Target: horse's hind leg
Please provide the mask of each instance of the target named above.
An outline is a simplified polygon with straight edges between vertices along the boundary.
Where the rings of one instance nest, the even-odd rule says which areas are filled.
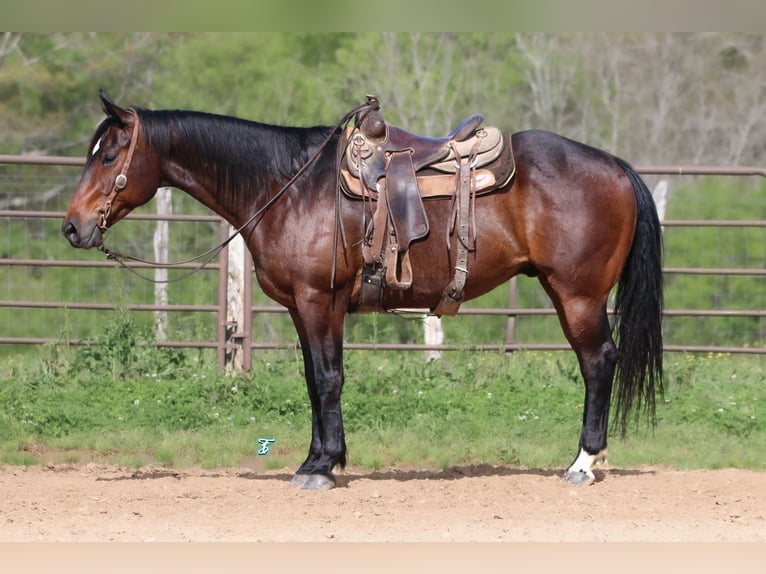
[[[564,477],[568,481],[577,484],[590,484],[596,479],[592,471],[592,465],[606,458],[608,421],[611,393],[617,357],[617,348],[612,338],[606,310],[606,301],[587,297],[561,297],[543,281],[544,286],[550,295],[556,307],[563,330],[578,359],[585,386],[585,395],[581,434],[578,455],[566,471]]]

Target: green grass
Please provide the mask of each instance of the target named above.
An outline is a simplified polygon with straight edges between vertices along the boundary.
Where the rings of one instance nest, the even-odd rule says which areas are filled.
[[[296,468],[306,455],[310,434],[310,413],[300,361],[294,352],[271,352],[257,355],[252,372],[227,376],[195,353],[155,349],[140,326],[131,323],[129,315],[117,314],[103,331],[101,345],[87,348],[45,347],[22,362],[12,355],[0,363],[0,463],[13,465],[99,461],[139,467],[144,465],[222,467],[253,464],[261,468]],[[574,457],[579,436],[584,390],[573,354],[566,352],[519,352],[515,354],[447,352],[441,360],[428,363],[422,353],[346,352],[346,385],[342,400],[350,467],[372,469],[387,467],[438,468],[474,464],[508,465],[537,468],[563,468]],[[610,439],[610,463],[618,466],[659,465],[680,468],[736,467],[765,470],[766,462],[766,362],[763,357],[749,356],[671,354],[666,357],[666,394],[658,401],[656,430],[643,423],[624,439]],[[269,456],[257,456],[258,438],[277,438]]]

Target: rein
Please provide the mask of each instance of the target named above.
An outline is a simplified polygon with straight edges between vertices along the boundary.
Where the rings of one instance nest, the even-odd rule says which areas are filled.
[[[149,282],[156,283],[168,283],[180,281],[205,268],[215,257],[249,225],[262,216],[316,160],[335,134],[342,128],[358,113],[369,111],[371,104],[367,102],[357,106],[346,114],[334,127],[322,143],[307,161],[281,188],[277,193],[239,227],[232,232],[229,237],[205,252],[185,260],[165,263],[148,260],[109,249],[102,243],[98,248],[109,260],[115,260],[123,267],[132,273]],[[135,123],[127,156],[120,173],[115,179],[114,187],[103,208],[99,210],[99,229],[105,234],[107,230],[106,222],[111,213],[112,203],[119,193],[127,186],[128,180],[127,175],[135,150],[140,123],[138,114],[133,108],[129,109],[135,116]],[[131,261],[158,267],[171,267],[183,265],[197,261],[202,261],[199,265],[180,277],[170,280],[156,280],[139,273],[124,262]],[[333,260],[333,275],[332,282],[334,285],[335,265]],[[339,190],[339,170],[337,171],[338,184]],[[342,241],[345,247],[345,236]],[[338,222],[336,215],[336,230]],[[338,204],[336,211],[340,208]]]

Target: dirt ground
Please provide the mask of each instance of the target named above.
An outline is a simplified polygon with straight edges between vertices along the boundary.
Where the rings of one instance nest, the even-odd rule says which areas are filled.
[[[656,468],[619,469],[607,467],[597,470],[597,483],[586,487],[574,487],[562,481],[559,471],[490,467],[463,467],[440,472],[398,469],[370,472],[349,469],[338,475],[338,488],[325,492],[300,491],[288,485],[292,470],[268,471],[246,468],[212,470],[148,468],[138,470],[92,463],[84,465],[55,465],[31,467],[0,466],[0,542],[27,541],[266,541],[365,541],[369,542],[436,541],[739,541],[766,541],[766,473],[730,469],[713,471],[678,471]]]

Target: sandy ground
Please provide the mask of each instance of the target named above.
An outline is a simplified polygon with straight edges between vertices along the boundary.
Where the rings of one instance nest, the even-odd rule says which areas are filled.
[[[339,475],[338,488],[327,492],[300,491],[288,486],[292,470],[268,471],[245,468],[211,470],[151,468],[137,470],[93,463],[77,466],[0,467],[0,541],[175,541],[365,541],[370,542],[433,541],[631,541],[737,542],[766,541],[766,473],[730,469],[713,471],[678,471],[656,468],[619,469],[607,467],[597,470],[597,483],[587,487],[574,487],[560,479],[560,471],[518,469],[503,467],[463,467],[440,472],[398,469],[364,473],[350,469]]]

